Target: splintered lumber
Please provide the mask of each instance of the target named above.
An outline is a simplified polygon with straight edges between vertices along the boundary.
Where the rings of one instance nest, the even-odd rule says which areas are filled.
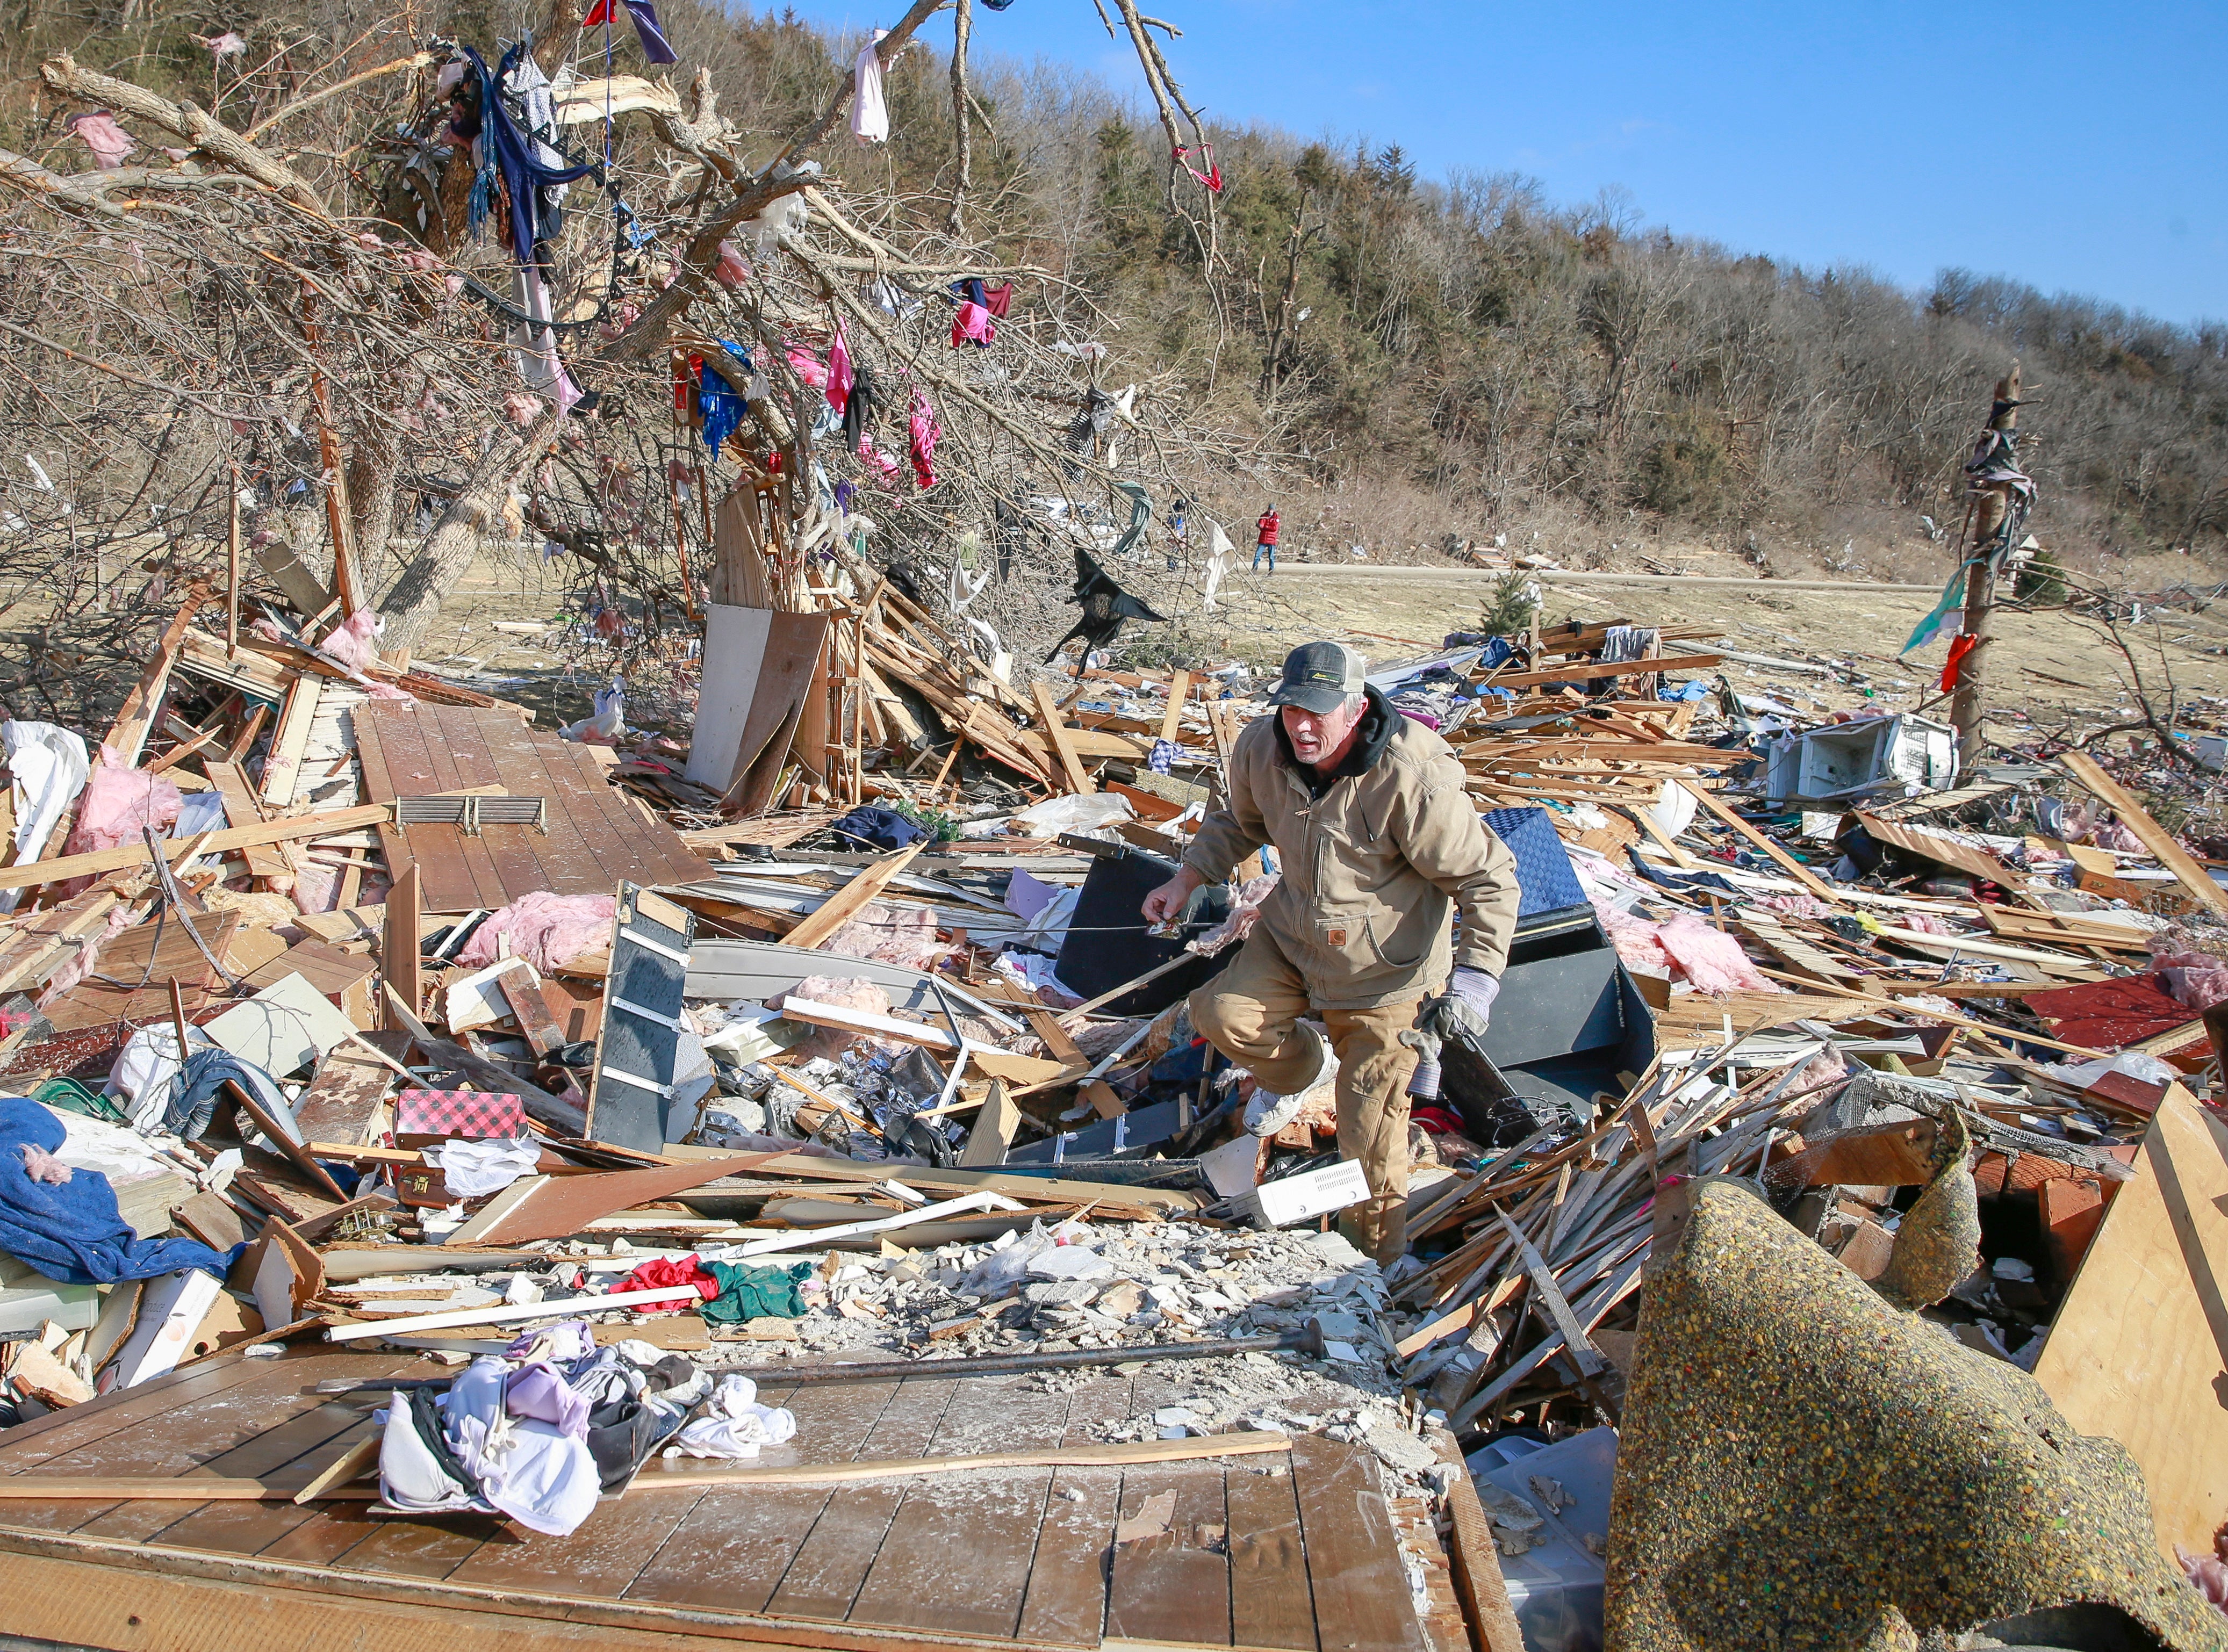
[[[322,690],[322,679],[306,673],[298,676],[291,684],[265,762],[261,790],[262,800],[274,807],[292,804],[299,783],[301,764],[309,743]]]
[[[420,908],[420,871],[413,858],[395,877],[382,915],[379,966],[384,980],[415,1013],[424,1004],[419,924]]]
[[[202,768],[224,805],[227,822],[240,827],[264,820],[265,813],[239,762],[205,758]],[[293,869],[284,852],[267,845],[244,845],[242,852],[253,877],[285,881],[292,877]]]
[[[2217,913],[2228,916],[2228,895],[2157,821],[2085,752],[2068,750],[2059,759],[2075,778],[2108,806],[2167,871],[2172,872],[2188,894]]]
[[[1722,663],[1722,654],[1708,654],[1667,658],[1653,658],[1604,664],[1553,667],[1489,679],[1495,687],[1527,687],[1555,683],[1588,681],[1624,676],[1646,675],[1682,670],[1710,668]]]
[[[554,1298],[527,1304],[498,1304],[482,1308],[458,1310],[377,1321],[333,1324],[326,1331],[328,1341],[346,1342],[391,1335],[403,1335],[471,1326],[520,1323],[545,1318],[563,1318],[575,1312],[586,1314],[657,1303],[701,1302],[702,1298],[695,1286],[686,1285]]]
[[[102,743],[118,755],[123,768],[137,768],[193,617],[212,594],[208,585],[198,582],[190,586],[179,609],[161,635],[153,656],[125,701],[117,718]]]
[[[843,1030],[897,1039],[940,1052],[957,1052],[964,1046],[966,1055],[984,1074],[1024,1085],[1046,1084],[1072,1070],[1058,1062],[1016,1055],[992,1047],[957,1039],[941,1029],[800,998],[792,993],[784,996],[781,1015],[784,1018]]]
[[[1178,740],[1182,713],[1192,687],[1191,673],[1186,669],[1177,669],[1169,681],[1168,705],[1159,736],[1160,740],[1174,743]]]
[[[1069,789],[1078,794],[1093,794],[1097,788],[1085,768],[1072,730],[1068,729],[1047,686],[1039,680],[1032,684],[1032,692],[1043,728],[1059,761]]]
[[[1741,818],[1702,786],[1684,775],[1674,775],[1673,778],[1700,801],[1705,808],[1764,853],[1815,896],[1829,903],[1838,903],[1840,897],[1817,878],[1810,870]]]
[[[202,833],[190,839],[163,839],[164,857],[175,864],[191,853],[221,853],[246,847],[325,837],[392,820],[392,805],[368,804],[312,816],[303,816]],[[144,842],[0,869],[0,889],[32,887],[43,883],[102,874],[139,865],[150,859]]]
[[[119,897],[112,890],[93,888],[60,905],[36,914],[0,946],[0,995],[40,985],[78,951],[81,938],[105,926]]]
[[[581,1231],[592,1221],[637,1205],[661,1200],[730,1175],[742,1175],[763,1166],[778,1155],[758,1154],[583,1176],[531,1177],[512,1184],[451,1237],[448,1243],[510,1245],[566,1237]]]
[[[784,936],[784,944],[810,949],[820,946],[867,905],[909,864],[928,840],[924,839],[868,867],[797,924]]]
[[[920,1190],[964,1192],[984,1188],[1030,1204],[1092,1207],[1095,1215],[1165,1219],[1204,1209],[1214,1202],[1211,1195],[1187,1190],[1000,1173],[994,1170],[943,1169],[906,1164],[905,1183]],[[888,1166],[861,1162],[789,1154],[774,1158],[759,1167],[761,1175],[792,1177],[809,1182],[876,1183],[888,1178]],[[702,1159],[721,1156],[723,1150],[675,1145],[666,1148],[669,1158]]]
[[[1097,1467],[1192,1461],[1288,1451],[1291,1438],[1272,1432],[1251,1432],[1176,1439],[1066,1446],[981,1454],[880,1459],[746,1469],[682,1467],[644,1472],[628,1484],[630,1491],[695,1490],[725,1485],[810,1485],[846,1483],[983,1470],[1042,1467]],[[343,1466],[354,1463],[359,1475],[372,1467],[376,1454],[354,1449],[302,1488],[286,1481],[216,1477],[160,1479],[127,1477],[0,1477],[0,1501],[157,1501],[194,1502],[262,1501],[372,1500],[379,1495],[375,1484],[330,1484]],[[922,1375],[934,1375],[936,1361],[921,1361]]]
[[[389,1068],[348,1048],[335,1048],[323,1057],[297,1108],[297,1126],[306,1139],[337,1142],[360,1142],[365,1139],[380,1113],[387,1092],[394,1081]]]

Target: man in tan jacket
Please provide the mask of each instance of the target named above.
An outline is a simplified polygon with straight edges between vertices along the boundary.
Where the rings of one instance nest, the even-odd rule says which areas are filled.
[[[1340,644],[1322,641],[1292,651],[1271,702],[1277,712],[1247,725],[1231,752],[1224,803],[1204,820],[1177,876],[1149,894],[1142,911],[1151,923],[1179,916],[1197,888],[1225,879],[1239,859],[1264,844],[1273,845],[1281,875],[1239,956],[1188,1001],[1194,1026],[1261,1087],[1248,1122],[1265,1135],[1290,1116],[1277,1105],[1310,1088],[1326,1064],[1323,1037],[1298,1018],[1312,1011],[1321,1017],[1339,1064],[1336,1094],[1341,1155],[1361,1163],[1371,1191],[1360,1226],[1380,1264],[1404,1253],[1410,1082],[1418,1054],[1401,1034],[1457,1022],[1482,1030],[1508,955],[1520,903],[1514,858],[1471,807],[1459,762],[1437,734],[1404,716],[1365,680],[1362,656]],[[1455,912],[1463,919],[1459,948],[1450,942]]]

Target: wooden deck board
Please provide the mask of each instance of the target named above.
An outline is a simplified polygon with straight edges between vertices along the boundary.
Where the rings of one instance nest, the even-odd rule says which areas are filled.
[[[1060,1469],[1053,1473],[1016,1638],[1028,1645],[1097,1647],[1101,1638],[1105,1614],[1107,1555],[1118,1509],[1123,1472],[1110,1469]],[[1085,1445],[1096,1441],[1092,1425],[1118,1420],[1131,1413],[1133,1383],[1130,1378],[1109,1375],[1071,1391],[1063,1444]]]
[[[509,826],[483,827],[479,840],[491,858],[508,896],[513,899],[547,885],[533,841],[540,837],[531,827]],[[471,724],[451,724],[451,716],[468,708],[435,707],[432,708],[433,718],[456,761],[460,789],[502,783],[515,794],[517,789],[502,771]]]
[[[1172,1515],[1165,1532],[1118,1545],[1111,1564],[1106,1621],[1108,1636],[1162,1644],[1230,1646],[1232,1591],[1226,1540],[1228,1522],[1222,1466],[1212,1462],[1125,1471],[1119,1509],[1124,1518],[1137,1516],[1149,1501],[1167,1491],[1175,1494]]]
[[[756,1613],[764,1611],[830,1495],[827,1486],[720,1487],[707,1490],[624,1591],[624,1598]],[[797,1458],[805,1461],[838,1461],[854,1458],[899,1388],[895,1383],[806,1387],[789,1401],[798,1424]]]
[[[423,906],[432,911],[457,911],[507,904],[491,858],[479,845],[450,825],[418,825],[400,829],[424,878]],[[420,718],[398,714],[407,708],[397,707],[361,720],[378,724],[384,762],[382,779],[394,796],[430,794],[455,789],[459,784],[455,760],[446,743]],[[374,801],[393,800],[375,794]]]
[[[782,1644],[926,1651],[967,1643],[1094,1650],[1105,1637],[1173,1647],[1230,1646],[1282,1652],[1425,1652],[1373,1459],[1363,1450],[1309,1438],[1287,1455],[1115,1469],[1021,1470],[842,1486],[632,1488],[562,1540],[483,1516],[379,1517],[359,1503],[79,1502],[6,1506],[0,1575],[42,1543],[90,1543],[88,1572],[144,1579],[225,1564],[279,1565],[278,1595],[300,1594],[307,1611],[349,1613],[353,1604],[420,1616],[431,1637],[458,1611],[499,1611],[528,1637],[678,1609],[685,1617],[650,1636],[685,1638],[688,1623],[761,1613],[792,1628],[776,1634]],[[251,1362],[237,1355],[0,1437],[0,1473],[301,1476],[375,1428],[363,1407],[314,1394],[318,1378],[422,1370],[405,1356],[336,1351]],[[963,1453],[1097,1438],[1104,1424],[1176,1394],[1162,1376],[1106,1377],[1061,1393],[996,1378],[795,1388],[770,1367],[762,1399],[797,1412],[798,1439],[766,1454],[766,1464]],[[1167,1531],[1111,1549],[1114,1522],[1163,1490],[1176,1493]],[[14,1633],[29,1604],[12,1613],[0,1588],[0,1634]],[[687,1473],[653,1459],[646,1476]]]
[[[841,1622],[848,1615],[904,1496],[902,1483],[887,1483],[836,1487],[768,1604],[774,1615]],[[861,1456],[874,1458],[900,1457],[925,1452],[958,1384],[917,1378],[902,1383],[861,1447]]]
[[[367,713],[353,719],[364,797],[368,800],[391,800],[398,793],[386,762],[379,718]],[[390,820],[381,823],[375,829],[390,878],[398,879],[415,858],[401,829]]]
[[[1291,1457],[1315,1606],[1316,1636],[1322,1652],[1428,1652],[1420,1625],[1413,1610],[1373,1455],[1365,1451],[1341,1450],[1326,1440],[1310,1437],[1296,1440]]]
[[[343,1570],[429,1579],[445,1579],[486,1543],[522,1544],[535,1534],[509,1528],[501,1518],[475,1515],[446,1515],[430,1518],[379,1521],[375,1529],[332,1562]]]
[[[1284,1463],[1268,1467],[1244,1462],[1226,1466],[1225,1490],[1228,1517],[1233,1642],[1246,1647],[1287,1649],[1291,1652],[1316,1652],[1316,1617],[1292,1472]]]
[[[317,1508],[287,1502],[227,1502],[208,1503],[191,1508],[150,1540],[168,1547],[180,1547],[221,1554],[251,1555],[258,1553],[317,1515]]]
[[[1017,1629],[1053,1474],[1048,1468],[934,1477],[909,1483],[847,1620],[854,1623],[1011,1639]],[[959,1385],[938,1427],[929,1456],[965,1455],[1056,1442],[1066,1431],[1066,1396],[1028,1386],[1021,1378],[975,1378]]]
[[[467,837],[454,826],[414,825],[383,834],[393,858],[397,847],[425,866],[424,909],[450,911],[497,906],[537,889],[563,895],[609,893],[622,879],[645,884],[695,882],[712,874],[669,828],[646,820],[614,791],[588,750],[531,730],[508,711],[456,706],[368,702],[355,713],[366,795],[373,800],[499,783],[517,795],[548,799],[547,832],[512,825],[486,826],[478,837]]]

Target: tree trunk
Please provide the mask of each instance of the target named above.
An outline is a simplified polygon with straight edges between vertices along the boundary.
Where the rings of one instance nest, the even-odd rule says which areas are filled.
[[[471,566],[511,488],[541,456],[556,429],[560,413],[551,405],[525,430],[514,436],[499,435],[378,607],[384,626],[381,641],[386,650],[418,647],[440,611],[445,595]]]
[[[1967,571],[1962,636],[1972,640],[1960,663],[1951,705],[1951,723],[1957,734],[1957,783],[1969,783],[1980,762],[1984,744],[1986,656],[1991,635],[1995,574],[1993,552],[2012,505],[2009,488],[1998,483],[1974,489],[1971,535],[1966,554],[1974,559]],[[2009,374],[1996,383],[1990,428],[2007,433],[2015,431],[2021,374],[2016,361]]]

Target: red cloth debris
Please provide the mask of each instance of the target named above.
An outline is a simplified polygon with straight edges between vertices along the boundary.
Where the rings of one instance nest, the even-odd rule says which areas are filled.
[[[719,1297],[720,1291],[717,1279],[701,1266],[697,1256],[691,1254],[675,1260],[657,1259],[647,1260],[611,1287],[611,1292],[693,1286],[707,1302]],[[640,1304],[633,1311],[646,1313],[679,1312],[688,1308],[687,1303]]]
[[[1962,663],[1977,645],[1980,639],[1969,635],[1960,635],[1950,642],[1939,684],[1940,691],[1946,692],[1954,690],[1958,684]]]

